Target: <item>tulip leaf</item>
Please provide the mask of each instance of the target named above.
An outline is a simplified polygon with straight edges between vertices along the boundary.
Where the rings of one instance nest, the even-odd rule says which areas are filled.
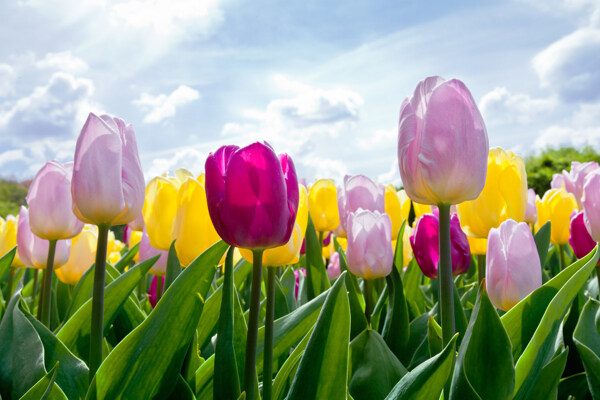
[[[345,283],[348,290],[348,294],[351,316],[351,340],[357,336],[367,328],[367,322],[360,300],[363,298],[356,276],[349,272],[345,276],[346,281]],[[335,238],[334,237],[334,242],[337,253],[338,252],[341,271],[348,271],[345,254],[343,250]]]
[[[62,399],[67,400],[67,397],[55,383],[59,366],[58,361],[53,368],[20,398],[20,400],[57,400]]]
[[[588,264],[595,253],[590,251],[590,253],[570,266],[566,268],[559,274],[534,291],[528,296],[513,307],[501,317],[502,323],[508,334],[512,344],[513,352],[513,359],[518,360],[524,350],[532,337],[540,322],[546,310],[548,305],[558,292],[574,274]]]
[[[561,379],[559,383],[558,390],[558,399],[590,399],[590,394],[585,372],[580,372]]]
[[[296,371],[307,344],[312,332],[312,328],[298,344],[293,351],[280,368],[275,378],[273,385],[272,398],[276,400],[283,399],[285,389]]]
[[[450,341],[441,353],[425,361],[408,373],[399,381],[386,398],[386,400],[417,399],[438,399],[452,371],[454,361],[455,345],[458,333]]]
[[[139,243],[137,243],[128,250],[117,262],[114,266],[114,267],[119,273],[123,273],[126,267],[129,266],[134,259],[139,250]]]
[[[528,398],[528,400],[538,400],[557,399],[559,383],[567,362],[567,358],[569,349],[564,349],[542,369],[540,376],[537,381]]]
[[[218,320],[220,311],[223,291],[222,290],[223,286],[221,285],[209,296],[205,304],[197,327],[198,335],[198,343],[199,349],[204,349],[209,343],[212,337],[216,333]]]
[[[425,296],[420,287],[421,281],[423,275],[416,261],[413,259],[408,265],[402,276],[405,297],[409,309],[411,320],[421,315],[425,312],[425,307],[426,301]]]
[[[429,357],[427,338],[427,331],[429,315],[427,314],[423,314],[409,323],[409,330],[410,330],[408,343],[406,347],[406,351],[402,353],[399,359],[403,365],[408,366],[409,370],[410,368],[419,364]]]
[[[224,242],[219,241],[204,252],[188,266],[166,291],[160,301],[146,320],[117,345],[100,366],[95,377],[95,386],[88,394],[88,398],[108,399],[119,398],[161,398],[169,395],[178,376],[186,353],[203,309],[204,302],[213,280],[217,265],[227,246]]]
[[[548,221],[541,227],[535,235],[534,239],[542,268],[544,267],[547,257],[549,249],[551,236],[551,223],[552,222]]]
[[[133,290],[159,257],[156,256],[141,263],[130,269],[107,286],[105,290],[104,307],[104,319],[103,323],[105,333],[117,316],[123,305],[127,300]],[[67,320],[57,334],[57,338],[61,340],[75,355],[87,362],[89,354],[92,303],[92,299],[88,299],[86,303],[77,310],[72,317]]]
[[[516,364],[515,399],[525,399],[533,388],[540,374],[543,367],[551,358],[553,354],[552,348],[560,329],[561,323],[570,305],[577,294],[584,286],[598,260],[599,254],[597,246],[591,259],[586,262],[584,266],[577,270],[552,299],[549,303],[534,334]],[[564,272],[572,267],[568,267]]]
[[[288,400],[317,398],[328,399],[339,399],[346,398],[348,373],[348,358],[350,331],[350,312],[348,298],[345,286],[345,279],[338,279],[327,293],[327,297],[311,334],[306,348],[302,357],[288,395]]]
[[[594,400],[600,399],[600,302],[590,298],[585,305],[579,317],[579,320],[573,334],[573,339],[580,355],[586,372],[586,376],[591,393]]]
[[[498,315],[482,285],[474,309],[458,354],[454,371],[450,396],[450,400],[473,398],[496,400],[507,400],[512,395],[515,382],[515,371],[511,348],[511,343]],[[494,366],[493,373],[488,370],[490,364]]]
[[[349,391],[351,396],[355,399],[384,399],[401,378],[408,372],[393,353],[388,347],[382,337],[375,331],[371,329],[366,329],[350,343],[350,360],[351,378],[349,384]]]
[[[17,247],[15,246],[8,252],[0,258],[0,282],[1,282],[4,276],[8,270],[9,270],[15,256],[16,255]],[[6,296],[9,297],[11,296]]]
[[[429,352],[431,356],[433,356],[441,352],[443,348],[442,333],[441,328],[434,318],[430,316],[428,320],[428,329],[427,334],[428,338]]]
[[[181,272],[182,268],[175,248],[175,239],[171,244],[168,252],[166,270],[166,274],[164,284],[163,291],[166,291],[170,285],[174,282]]]
[[[307,285],[307,295],[309,300],[311,300],[331,286],[326,271],[322,253],[322,243],[320,243],[312,220],[309,215],[305,238],[306,250],[306,273],[307,280],[305,284]]]

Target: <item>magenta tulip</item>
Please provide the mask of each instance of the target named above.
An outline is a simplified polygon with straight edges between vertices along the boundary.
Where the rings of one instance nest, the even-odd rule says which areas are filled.
[[[590,235],[585,225],[583,211],[579,212],[573,212],[570,221],[570,235],[569,242],[576,256],[581,259],[592,251],[596,245],[596,243]]]
[[[46,163],[35,176],[30,185],[27,197],[27,203],[29,207],[29,221],[32,232],[41,239],[56,240],[72,238],[80,233],[84,225],[73,213],[73,205],[71,193],[71,179],[73,172],[73,162],[64,164],[54,160]]]
[[[329,260],[329,263],[327,267],[327,274],[329,279],[332,280],[337,278],[341,273],[339,256],[338,252],[333,252]]]
[[[134,131],[131,125],[126,125],[123,120],[105,115],[99,117],[91,112],[77,141],[72,182],[72,192],[74,204],[73,211],[82,221],[93,224],[106,226],[126,224],[136,219],[141,213],[145,192],[145,182],[139,158]]]
[[[347,250],[346,254],[348,269],[354,274],[365,279],[374,279],[387,276],[391,272],[393,265],[393,250],[391,242],[391,222],[390,218],[387,214],[376,211],[365,210],[359,209],[358,211],[349,215],[347,222]]]
[[[298,298],[300,282],[300,275],[301,273],[304,278],[306,275],[306,271],[303,267],[298,270],[294,269],[295,282],[294,291],[296,301]]]
[[[158,301],[158,279],[161,279],[161,284],[164,288],[164,284],[165,276],[154,276],[152,279],[148,293],[149,302],[153,308],[155,307]]]
[[[507,311],[533,291],[542,285],[542,272],[538,252],[529,226],[523,222],[519,223],[510,219],[505,221],[497,228],[492,228],[489,234],[488,239],[486,266],[486,289],[490,299],[497,308]]]
[[[157,249],[151,246],[149,236],[144,228],[140,242],[139,249],[139,261],[141,262],[160,254],[159,260],[157,260],[149,271],[151,274],[159,276],[164,276],[166,272],[166,268],[168,255],[168,251],[162,250]]]
[[[278,156],[268,144],[255,143],[241,149],[236,146],[224,146],[208,156],[205,166],[206,174],[206,194],[210,217],[217,232],[224,241],[233,246],[252,249],[264,249],[280,246],[287,243],[293,231],[299,199],[299,191],[295,169],[291,158],[285,154]]]
[[[18,220],[17,237],[17,244],[20,258],[24,265],[29,268],[46,269],[46,265],[48,260],[49,241],[41,238],[36,235],[31,231],[29,213],[27,207],[21,206]],[[59,268],[68,261],[70,252],[70,240],[57,240],[54,260],[54,268]]]
[[[588,175],[584,185],[582,202],[584,215],[584,222],[589,233],[595,242],[600,242],[600,171],[594,171]]]
[[[437,214],[426,213],[416,223],[413,233],[410,237],[410,241],[414,256],[423,273],[428,277],[434,279],[438,279],[439,247],[439,218]],[[461,228],[457,214],[452,214],[450,220],[451,257],[452,261],[452,272],[454,276],[464,273],[469,269],[471,260],[470,255],[470,249],[467,237]]]
[[[537,221],[537,213],[536,198],[536,194],[533,188],[528,189],[528,194],[527,205],[524,219],[527,223],[531,224],[535,224]]]
[[[354,176],[346,175],[344,179],[344,183],[338,190],[338,207],[340,218],[339,233],[345,233],[347,229],[347,220],[350,214],[355,212],[360,208],[366,210],[377,211],[381,213],[385,213],[385,186],[374,182],[364,175],[356,175]]]
[[[456,204],[477,198],[485,184],[489,146],[487,134],[484,122],[474,100],[466,86],[460,81],[455,79],[447,81],[439,77],[429,77],[419,83],[411,97],[405,99],[401,106],[399,122],[398,151],[399,168],[405,191],[411,199],[419,203],[432,205],[445,204]]]

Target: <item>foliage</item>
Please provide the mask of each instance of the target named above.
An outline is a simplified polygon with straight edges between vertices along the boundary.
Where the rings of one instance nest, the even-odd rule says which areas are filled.
[[[20,206],[26,204],[25,199],[28,189],[28,182],[23,182],[19,183],[11,180],[0,179],[0,217],[6,218],[8,214],[18,215]]]

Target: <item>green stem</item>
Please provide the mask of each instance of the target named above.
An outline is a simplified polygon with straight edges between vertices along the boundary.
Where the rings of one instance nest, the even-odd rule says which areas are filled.
[[[273,267],[266,268],[268,272],[267,283],[267,297],[265,323],[264,351],[263,374],[263,400],[271,400],[272,394],[272,382],[273,348],[273,333],[275,289],[275,275],[277,268]]]
[[[33,273],[34,273],[32,289],[32,298],[35,299],[36,294],[37,290],[37,286],[38,280],[39,270],[35,268]]]
[[[258,330],[260,302],[262,276],[262,261],[263,249],[257,249],[253,251],[253,270],[248,327],[246,349],[245,367],[244,374],[244,386],[247,400],[254,400],[256,388],[255,384],[256,368],[256,353]]]
[[[365,316],[369,325],[371,321],[371,316],[373,308],[373,294],[372,296],[373,288],[373,282],[368,279],[363,279],[363,291],[365,303]]]
[[[53,270],[56,246],[57,242],[56,240],[49,240],[49,245],[48,256],[44,275],[43,290],[43,299],[41,315],[41,321],[46,327],[50,327],[50,314],[52,299],[52,284]]]
[[[161,276],[157,276],[157,298],[156,302],[158,303],[160,300],[163,294],[163,277]]]
[[[596,269],[597,278],[599,291],[600,294],[600,266],[598,265],[595,267]]]
[[[443,205],[438,205],[439,209],[439,244],[440,256],[438,268],[438,274],[440,289],[440,313],[442,325],[442,331],[443,345],[446,346],[453,337],[455,332],[453,287],[452,272],[451,248],[450,233],[450,205]]]
[[[477,256],[477,260],[478,278],[478,282],[480,286],[482,284],[481,283],[485,276],[485,272],[486,256],[485,254],[481,255],[482,254],[478,255]]]
[[[566,266],[565,263],[565,255],[564,246],[563,244],[559,244],[558,246],[559,260],[559,264],[561,272]]]
[[[44,289],[45,287],[42,283],[40,290],[40,294],[38,300],[37,318],[40,322],[42,319],[42,313],[44,297]],[[46,273],[44,270],[42,277],[42,282],[43,282],[45,278]]]
[[[98,237],[95,266],[92,303],[92,315],[90,339],[90,352],[89,363],[90,383],[102,361],[102,351],[104,331],[103,324],[105,278],[106,258],[109,228],[109,225],[98,225]]]
[[[6,294],[7,299],[9,299],[11,298],[13,282],[15,272],[15,268],[11,267],[9,267],[9,273],[7,289]]]

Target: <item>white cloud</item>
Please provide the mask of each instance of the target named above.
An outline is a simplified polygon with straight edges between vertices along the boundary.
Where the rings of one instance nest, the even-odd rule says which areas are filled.
[[[146,178],[149,179],[167,173],[172,174],[176,169],[184,168],[190,171],[196,176],[203,172],[206,158],[208,156],[208,152],[204,152],[194,148],[187,148],[176,151],[171,157],[159,157],[152,159],[151,164],[147,169]]]
[[[542,130],[534,144],[535,150],[539,150],[549,147],[557,147],[563,145],[568,145],[578,147],[589,145],[596,147],[600,147],[600,103],[592,104],[581,104],[576,112],[572,115],[571,119],[564,124],[554,124]]]
[[[0,97],[2,97],[13,93],[14,89],[14,68],[7,64],[0,64]]]
[[[541,86],[555,90],[563,98],[568,101],[590,101],[600,98],[600,58],[600,29],[592,28],[581,28],[553,43],[533,58],[533,66],[539,77]]]
[[[80,58],[72,55],[70,51],[64,51],[66,52],[51,53],[47,53],[44,58],[36,62],[36,67],[43,69],[51,69],[73,73],[79,73],[87,70],[88,66],[86,62]]]
[[[198,91],[185,85],[181,85],[169,95],[161,94],[157,96],[153,96],[147,93],[142,93],[141,97],[133,102],[137,106],[146,114],[143,121],[147,123],[157,123],[174,116],[177,108],[199,99],[200,95]]]
[[[402,185],[402,181],[400,176],[399,169],[398,160],[393,160],[390,167],[386,172],[381,174],[377,176],[377,181],[386,184],[391,184],[398,187]]]
[[[554,14],[558,16],[572,15],[581,19],[583,25],[596,25],[600,23],[600,3],[596,0],[522,0],[523,2],[528,3],[548,13]]]
[[[496,87],[491,91],[482,96],[479,107],[485,122],[489,126],[494,126],[516,124],[529,124],[536,121],[542,116],[552,111],[558,104],[558,100],[556,97],[544,98],[533,98],[527,94],[521,93],[512,94],[506,87]]]
[[[14,149],[12,150],[8,150],[2,153],[0,153],[0,167],[7,163],[15,161],[23,160],[27,160],[24,154],[23,149]]]

